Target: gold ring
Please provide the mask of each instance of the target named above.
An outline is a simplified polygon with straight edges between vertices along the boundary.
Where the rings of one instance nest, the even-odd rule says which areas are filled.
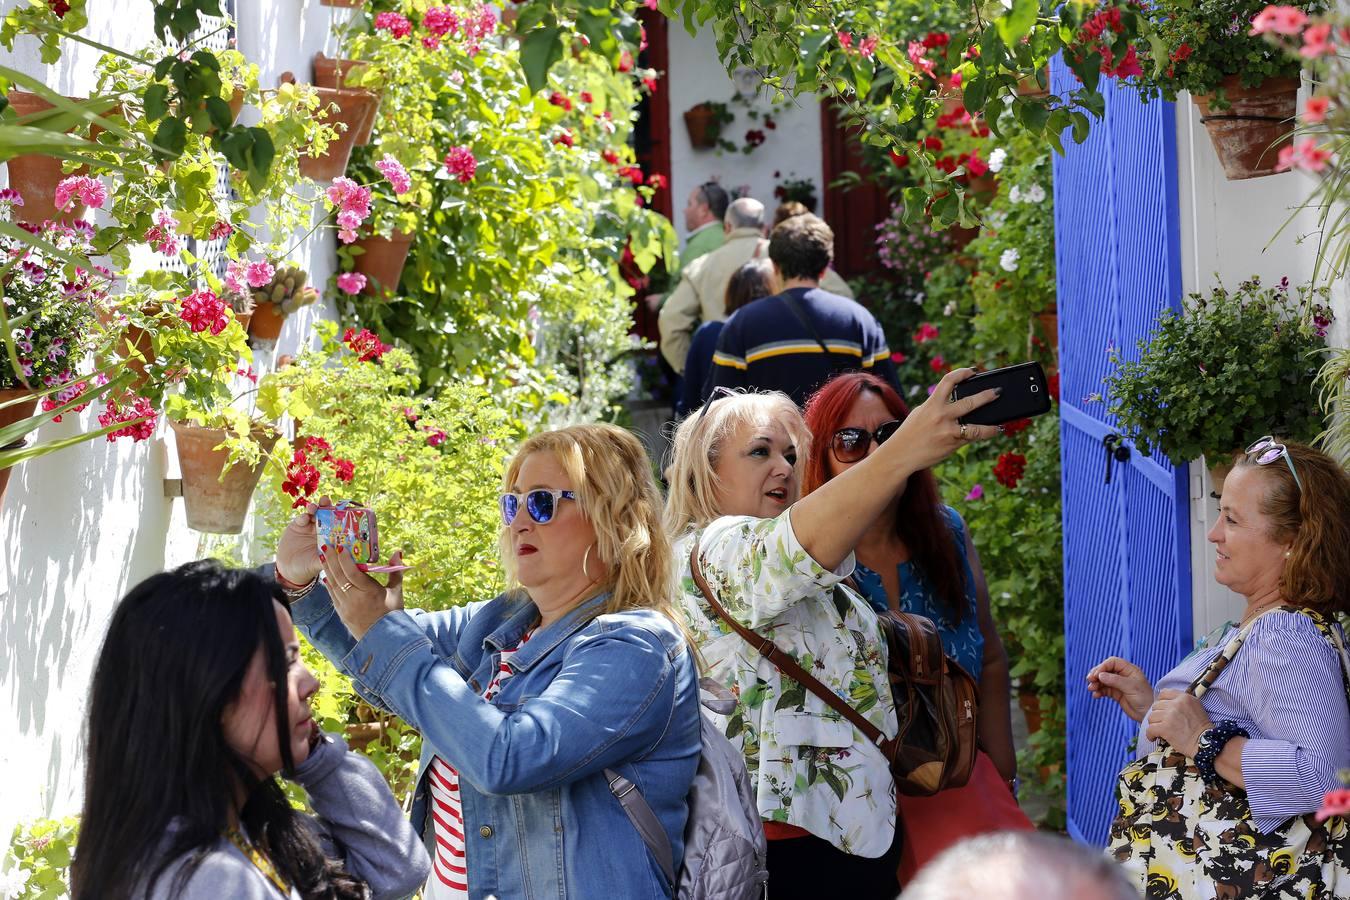
[[[964,441],[969,439],[968,432],[968,427],[967,423],[961,423],[959,435],[960,439]]]
[[[344,592],[348,591],[352,589],[354,585],[350,582],[342,585],[341,590]]]

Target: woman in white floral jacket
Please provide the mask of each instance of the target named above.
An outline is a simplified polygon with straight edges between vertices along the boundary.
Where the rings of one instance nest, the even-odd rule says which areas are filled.
[[[863,461],[800,501],[800,478],[811,439],[800,412],[786,395],[719,392],[677,429],[669,467],[666,523],[676,540],[676,558],[685,568],[682,608],[711,675],[735,693],[739,704],[724,723],[727,736],[744,751],[769,843],[770,895],[779,898],[837,896],[842,889],[852,898],[894,898],[899,857],[893,784],[885,758],[850,723],[778,670],[710,610],[687,567],[696,540],[703,572],[721,605],[741,623],[769,637],[891,738],[898,727],[886,674],[886,651],[875,614],[867,602],[840,583],[854,570],[854,545],[914,472],[932,466],[968,442],[998,434],[993,426],[963,425],[957,419],[994,398],[992,390],[954,403],[946,401],[956,384],[973,374],[969,369],[949,373],[926,403],[915,409],[894,436]]]

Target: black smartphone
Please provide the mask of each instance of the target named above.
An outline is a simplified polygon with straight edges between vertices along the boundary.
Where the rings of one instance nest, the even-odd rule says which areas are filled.
[[[1046,376],[1042,366],[1036,362],[1029,362],[976,374],[958,385],[953,392],[953,400],[964,398],[992,388],[1002,388],[1002,395],[961,419],[964,424],[1001,425],[1010,421],[1041,415],[1051,410],[1051,403]]]

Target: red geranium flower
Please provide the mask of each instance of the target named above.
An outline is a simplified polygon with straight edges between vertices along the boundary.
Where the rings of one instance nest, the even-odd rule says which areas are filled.
[[[996,478],[999,482],[1010,489],[1015,489],[1024,475],[1026,463],[1026,458],[1021,454],[1009,452],[999,456],[993,471]]]

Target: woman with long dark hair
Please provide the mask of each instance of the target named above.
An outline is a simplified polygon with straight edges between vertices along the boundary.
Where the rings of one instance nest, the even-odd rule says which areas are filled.
[[[344,900],[406,897],[417,889],[430,869],[427,855],[376,767],[337,738],[319,731],[307,704],[319,685],[303,663],[283,594],[273,581],[250,571],[229,569],[204,559],[142,581],[121,600],[115,610],[94,673],[88,714],[85,799],[78,845],[72,869],[74,900],[167,900],[173,898]],[[276,774],[280,771],[307,791],[315,816],[293,809]]]
[[[861,592],[878,611],[892,609],[929,617],[937,626],[946,652],[980,683],[979,740],[1005,779],[1011,782],[1017,770],[1012,738],[1008,660],[992,617],[983,570],[968,530],[957,511],[943,504],[931,469],[922,469],[910,475],[903,491],[896,495],[858,543],[853,578]],[[804,415],[816,450],[807,460],[803,493],[809,494],[867,457],[901,426],[910,411],[898,393],[882,379],[867,373],[847,373],[831,380],[810,398]]]

